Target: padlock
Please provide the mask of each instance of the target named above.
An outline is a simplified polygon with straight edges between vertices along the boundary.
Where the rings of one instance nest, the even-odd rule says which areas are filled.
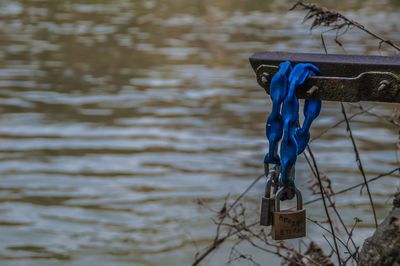
[[[275,198],[274,194],[271,198],[271,187],[273,180],[271,174],[267,180],[264,196],[262,198],[260,216],[260,225],[267,226],[273,225],[272,224],[273,214],[275,207]]]
[[[287,188],[283,187],[277,193],[275,199],[275,210],[273,214],[272,235],[273,240],[281,240],[297,238],[306,237],[306,212],[303,208],[302,197],[300,190],[299,191],[296,187],[295,192],[297,200],[297,210],[286,210],[280,211],[280,201],[281,197]]]
[[[273,213],[275,209],[275,194],[277,187],[279,176],[280,170],[280,166],[276,164],[270,172],[267,165],[265,168],[267,170],[265,171],[268,177],[267,181],[264,195],[262,199],[261,205],[260,220],[260,225],[267,226],[268,226],[272,225],[273,219]],[[271,187],[272,189],[272,196],[271,193]]]

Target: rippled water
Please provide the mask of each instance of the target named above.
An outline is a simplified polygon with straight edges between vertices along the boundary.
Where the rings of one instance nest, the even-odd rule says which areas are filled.
[[[0,0],[0,265],[170,265],[186,265],[192,261],[197,246],[204,247],[213,237],[212,213],[197,206],[198,198],[219,207],[228,192],[234,198],[262,171],[261,161],[266,150],[264,122],[270,108],[270,102],[255,80],[247,59],[253,52],[265,50],[323,52],[318,33],[311,35],[307,25],[300,24],[303,12],[286,13],[292,2],[278,1],[185,1],[181,0],[145,1],[114,0],[66,1]],[[354,118],[353,126],[368,178],[398,166],[395,144],[399,130],[375,116],[364,115]],[[331,177],[337,190],[362,181],[345,128],[343,124],[312,143],[321,169]],[[372,29],[391,39],[400,40],[400,3],[396,1],[340,1],[335,6]],[[354,191],[336,198],[340,209],[349,225],[354,215],[363,218],[362,229],[355,235],[360,241],[372,232],[373,224],[367,196]],[[343,36],[345,52],[333,43],[331,36],[327,38],[329,52],[368,54],[391,54],[389,49],[377,50],[377,42],[357,31]],[[390,207],[390,196],[400,184],[397,175],[372,184],[372,192],[377,204],[379,219],[383,218]],[[313,129],[314,136],[343,118],[337,103],[327,103]],[[311,174],[304,159],[300,158],[297,167],[298,181],[306,200],[312,197],[307,188]],[[207,263],[218,266],[226,261],[227,251],[226,246]],[[258,201],[263,189],[262,182],[250,192],[248,200]],[[307,210],[315,218],[324,217],[320,202]],[[387,114],[394,106],[379,105],[373,110]],[[309,232],[312,237],[321,238],[321,232],[312,227]],[[247,248],[261,259],[268,257]],[[349,113],[358,111],[349,106]]]

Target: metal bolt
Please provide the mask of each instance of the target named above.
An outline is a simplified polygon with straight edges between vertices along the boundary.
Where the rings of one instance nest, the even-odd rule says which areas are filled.
[[[269,74],[264,72],[261,77],[261,81],[264,85],[265,84],[269,83],[270,79],[270,75]]]
[[[387,80],[382,80],[379,84],[378,91],[381,92],[387,88],[390,84],[391,83]]]
[[[306,92],[308,96],[313,96],[319,89],[318,87],[314,85],[315,86],[313,86]]]

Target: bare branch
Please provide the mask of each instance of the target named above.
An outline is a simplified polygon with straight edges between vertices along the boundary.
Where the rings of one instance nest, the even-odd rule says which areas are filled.
[[[342,47],[342,43],[338,39],[341,35],[345,34],[348,30],[355,27],[359,29],[365,33],[379,40],[379,50],[382,44],[384,43],[390,46],[396,50],[396,51],[400,52],[400,46],[390,40],[385,38],[378,34],[368,29],[363,25],[355,21],[348,18],[342,14],[336,11],[332,11],[324,7],[314,4],[307,3],[300,0],[289,10],[293,10],[297,8],[300,8],[308,12],[306,14],[304,17],[303,22],[311,20],[311,30],[318,27],[328,27],[328,31],[336,31],[336,35],[335,42]]]
[[[347,117],[346,111],[344,106],[342,102],[341,104],[342,114],[343,114],[347,127],[347,131],[351,140],[356,158],[357,163],[361,174],[363,178],[365,186],[367,190],[368,195],[371,207],[373,212],[374,220],[377,229],[378,225],[376,213],[372,197],[367,180],[365,172],[363,166],[355,140],[353,136],[349,121]]]

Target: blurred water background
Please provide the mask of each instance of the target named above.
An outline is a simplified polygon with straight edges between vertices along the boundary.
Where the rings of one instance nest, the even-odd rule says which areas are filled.
[[[197,199],[219,207],[228,193],[233,197],[239,195],[262,170],[261,163],[267,146],[264,137],[264,123],[271,106],[268,98],[256,82],[247,58],[254,52],[268,50],[323,53],[318,31],[311,35],[307,25],[301,24],[304,12],[286,12],[294,2],[288,1],[205,0],[201,1],[171,0],[148,1],[134,0],[0,0],[0,265],[187,265],[192,261],[197,248],[202,248],[212,240],[215,228],[211,220],[214,214],[198,206]],[[357,116],[352,123],[368,178],[399,166],[395,149],[399,129],[374,116]],[[361,182],[350,141],[347,136],[345,126],[342,124],[312,143],[320,168],[332,178],[336,190]],[[400,40],[400,2],[395,0],[361,1],[323,1],[321,4],[337,9],[390,39]],[[352,225],[354,216],[364,219],[355,237],[361,241],[373,232],[373,221],[367,195],[356,190],[337,197],[337,204],[347,223]],[[353,31],[342,38],[345,50],[334,44],[332,35],[327,36],[328,51],[333,53],[377,54],[390,55],[390,49],[377,50],[377,41],[357,31]],[[380,220],[390,208],[391,196],[399,187],[399,177],[395,175],[374,183],[371,188]],[[320,117],[313,128],[312,134],[316,135],[343,118],[338,103],[325,103]],[[297,178],[305,200],[313,197],[307,187],[312,175],[302,156],[297,163]],[[224,247],[206,262],[210,265],[222,265],[227,259],[229,247]],[[308,207],[308,214],[317,219],[325,217],[321,202]],[[263,183],[259,183],[249,194],[247,200],[256,203],[263,191]],[[243,247],[260,261],[271,261],[271,256]],[[309,226],[309,237],[323,241],[320,229]],[[390,113],[394,106],[379,104],[373,110],[380,113]],[[357,111],[348,106],[350,113]]]

